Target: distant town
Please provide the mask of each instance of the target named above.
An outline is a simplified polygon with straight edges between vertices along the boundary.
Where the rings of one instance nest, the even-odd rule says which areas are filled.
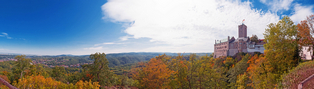
[[[36,60],[32,60],[32,63],[35,64],[40,64],[44,65],[48,67],[53,67],[58,66],[67,68],[70,67],[74,67],[78,68],[76,67],[81,67],[81,65],[90,64],[92,64],[92,62],[82,63],[80,63],[68,65],[63,64],[70,61],[68,60],[57,60],[53,58],[46,60],[42,59]],[[11,58],[3,58],[5,59],[0,59],[0,62],[9,61],[17,61],[17,59]],[[55,64],[52,64],[53,63]]]

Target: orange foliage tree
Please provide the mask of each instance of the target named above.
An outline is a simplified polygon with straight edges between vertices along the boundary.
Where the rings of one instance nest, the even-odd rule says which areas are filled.
[[[258,56],[260,55],[255,55],[246,63],[249,63],[249,67],[247,69],[248,75],[249,73],[249,78],[252,82],[249,84],[248,85],[254,88],[267,88],[267,83],[266,76],[267,78],[267,73],[265,65],[266,60],[264,56],[262,55]]]
[[[140,84],[139,86],[142,88],[153,89],[157,88],[155,89],[165,88],[169,87],[168,84],[170,80],[168,79],[174,72],[170,70],[164,62],[160,59],[156,59],[157,57],[156,58],[152,58],[148,63],[139,63],[140,68],[137,68],[135,74],[133,74],[133,78],[138,79],[138,80]]]
[[[302,21],[297,25],[298,29],[297,28],[298,32],[297,36],[299,39],[298,44],[300,45],[299,48],[301,48],[303,46],[313,46],[314,40],[313,36],[312,36],[314,33],[314,26],[313,28],[314,20],[314,15],[311,15],[307,17],[307,19]],[[312,50],[310,49],[312,48],[308,49],[308,51]],[[313,54],[310,55],[313,56]]]

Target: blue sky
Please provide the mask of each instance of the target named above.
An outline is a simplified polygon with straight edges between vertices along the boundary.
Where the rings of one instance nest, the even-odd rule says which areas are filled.
[[[255,33],[259,38],[263,38],[263,33],[267,24],[277,22],[284,16],[289,16],[296,24],[307,17],[306,16],[313,14],[314,10],[313,8],[314,4],[313,0],[241,0],[243,1],[233,0],[220,1],[212,0],[111,0],[107,1],[101,0],[91,0],[87,1],[67,0],[63,1],[59,0],[44,0],[18,1],[6,0],[0,2],[0,53],[15,53],[45,55],[54,55],[65,54],[84,55],[99,52],[111,53],[130,52],[213,52],[214,39],[223,39],[229,36],[233,36],[237,37],[237,25],[241,24],[243,19],[245,19],[245,23],[248,27],[248,37]]]

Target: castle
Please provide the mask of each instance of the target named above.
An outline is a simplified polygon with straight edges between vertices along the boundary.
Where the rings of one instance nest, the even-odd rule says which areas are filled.
[[[242,25],[239,25],[238,28],[238,38],[236,39],[233,37],[230,38],[228,35],[228,38],[220,40],[215,40],[214,49],[214,58],[217,58],[221,56],[233,56],[238,53],[242,52],[247,53],[252,53],[257,52],[264,53],[264,49],[265,50],[263,46],[266,43],[262,41],[264,40],[262,39],[258,39],[258,41],[251,41],[249,37],[247,35],[247,27],[246,25],[242,23]]]

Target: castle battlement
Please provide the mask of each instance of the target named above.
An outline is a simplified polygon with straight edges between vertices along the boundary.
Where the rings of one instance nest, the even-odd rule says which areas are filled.
[[[221,56],[233,56],[238,53],[242,52],[247,53],[252,53],[257,52],[264,53],[265,48],[264,50],[263,44],[265,44],[266,43],[262,41],[264,40],[260,40],[256,43],[257,42],[252,42],[248,36],[247,35],[247,26],[244,24],[242,24],[238,26],[238,38],[236,39],[233,37],[229,38],[231,37],[229,35],[227,39],[217,40],[215,40],[214,49],[214,58],[217,58]]]

